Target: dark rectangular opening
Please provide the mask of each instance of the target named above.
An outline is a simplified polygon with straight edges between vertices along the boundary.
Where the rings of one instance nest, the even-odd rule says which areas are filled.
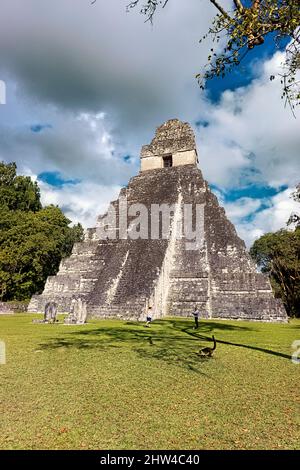
[[[168,167],[172,167],[172,155],[168,155],[163,157],[164,166],[165,168]]]

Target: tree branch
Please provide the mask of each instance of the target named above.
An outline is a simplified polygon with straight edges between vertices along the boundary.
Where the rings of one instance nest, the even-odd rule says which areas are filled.
[[[211,3],[220,11],[223,16],[230,20],[232,19],[228,13],[218,4],[216,0],[210,0]]]
[[[236,7],[239,12],[239,13],[243,13],[244,9],[244,8],[240,0],[233,0]]]

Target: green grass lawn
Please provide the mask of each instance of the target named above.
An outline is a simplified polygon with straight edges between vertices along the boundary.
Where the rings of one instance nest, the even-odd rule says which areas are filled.
[[[154,322],[150,329],[139,323],[109,320],[91,321],[88,325],[78,326],[33,324],[32,319],[39,316],[25,315],[0,316],[0,339],[6,342],[7,364],[0,366],[0,449],[257,449],[300,449],[299,419],[300,413],[299,387],[300,365],[293,364],[290,359],[292,342],[300,338],[300,321],[292,321],[288,324],[276,324],[224,321],[201,321],[198,331],[193,330],[193,319],[168,319]],[[217,348],[212,359],[201,359],[197,353],[201,347],[212,344],[208,341],[213,333],[218,341]]]

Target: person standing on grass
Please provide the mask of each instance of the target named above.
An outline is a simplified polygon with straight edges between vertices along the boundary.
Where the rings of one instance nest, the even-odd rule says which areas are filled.
[[[144,326],[149,327],[150,327],[150,325],[152,321],[152,308],[150,305],[148,308],[146,320],[146,325]]]
[[[198,306],[195,306],[194,311],[193,310],[192,314],[194,317],[195,324],[194,329],[198,329],[199,323],[198,321],[200,312],[199,311],[197,307]]]

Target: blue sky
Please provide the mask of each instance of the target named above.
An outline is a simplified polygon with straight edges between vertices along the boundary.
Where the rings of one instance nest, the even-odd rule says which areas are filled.
[[[234,68],[231,73],[226,74],[224,78],[218,77],[208,81],[206,85],[208,92],[209,99],[216,104],[220,100],[221,94],[226,90],[234,90],[240,87],[244,87],[250,84],[259,74],[260,67],[262,63],[270,59],[277,50],[284,51],[289,41],[289,37],[283,38],[277,46],[274,41],[275,34],[271,34],[265,37],[264,45],[250,50],[244,50],[240,53],[243,58],[239,67]]]
[[[217,191],[221,191],[224,195],[223,197],[226,203],[227,201],[231,202],[241,198],[250,197],[257,199],[271,198],[279,193],[288,189],[288,185],[281,186],[277,188],[271,187],[267,185],[262,185],[256,184],[258,185],[249,185],[244,187],[238,188],[231,188],[223,192],[221,188],[215,185],[211,185],[211,189]]]
[[[47,124],[39,123],[37,124],[33,124],[30,126],[30,130],[35,133],[39,133],[46,129],[50,129],[52,128],[51,124]]]
[[[188,9],[184,1],[171,1],[155,20],[153,27],[145,23],[136,10],[126,14],[126,1],[98,2],[92,6],[87,2],[74,2],[70,0],[54,0],[49,4],[35,0],[3,0],[0,22],[0,51],[1,55],[0,78],[7,84],[7,104],[0,107],[0,151],[2,160],[17,162],[19,171],[38,179],[44,203],[56,203],[63,207],[70,219],[88,226],[94,225],[97,216],[139,170],[139,154],[141,146],[150,142],[156,127],[168,119],[177,118],[190,122],[195,131],[199,157],[199,167],[224,206],[228,215],[248,245],[260,234],[283,226],[294,206],[289,195],[298,181],[299,169],[299,124],[281,102],[279,80],[270,82],[269,75],[277,74],[283,55],[273,49],[271,38],[264,47],[255,48],[245,59],[241,67],[225,78],[208,82],[205,93],[199,89],[195,77],[206,60],[211,46],[209,38],[200,45],[199,40],[207,30],[215,11],[211,4],[190,0]],[[230,1],[224,0],[223,6],[230,6]]]
[[[38,176],[38,180],[46,183],[57,188],[61,188],[65,185],[74,185],[78,184],[82,181],[78,179],[67,179],[64,177],[58,172],[48,172],[47,171],[40,173]]]

